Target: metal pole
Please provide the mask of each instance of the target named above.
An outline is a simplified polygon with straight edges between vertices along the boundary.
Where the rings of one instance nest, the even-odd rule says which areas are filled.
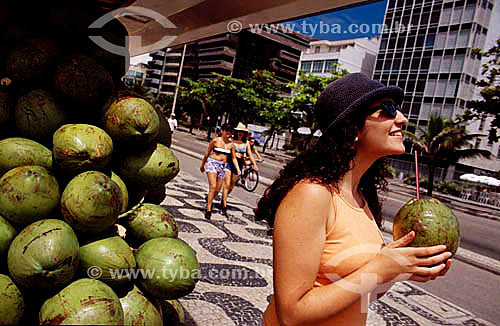
[[[172,108],[172,112],[170,113],[174,113],[178,92],[179,87],[181,78],[184,60],[185,56],[186,48],[186,44],[184,44],[179,71],[176,86],[173,103]]]

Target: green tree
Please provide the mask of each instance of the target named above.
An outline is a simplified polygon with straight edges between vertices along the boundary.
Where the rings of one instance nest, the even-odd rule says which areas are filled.
[[[416,150],[426,157],[427,161],[429,174],[427,195],[432,196],[433,185],[435,170],[439,163],[447,168],[451,164],[455,163],[460,159],[467,158],[480,157],[489,158],[491,155],[490,151],[474,148],[470,141],[478,137],[485,136],[478,134],[469,134],[464,126],[458,121],[446,119],[436,114],[432,114],[425,129],[411,122],[409,125],[416,128],[418,135],[407,131],[402,132],[410,138]]]
[[[473,51],[480,59],[482,56],[490,58],[487,63],[483,64],[482,74],[486,77],[475,83],[482,88],[480,94],[483,99],[477,100],[472,100],[467,103],[468,109],[462,117],[465,120],[471,120],[491,115],[493,118],[489,131],[489,141],[496,142],[500,139],[500,135],[498,135],[497,130],[500,126],[500,43],[500,39],[498,39],[495,45],[486,52],[482,52],[478,48]]]

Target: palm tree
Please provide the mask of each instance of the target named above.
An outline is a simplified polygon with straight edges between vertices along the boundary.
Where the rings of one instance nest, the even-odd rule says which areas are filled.
[[[404,134],[410,138],[416,150],[417,150],[428,158],[428,168],[429,174],[427,195],[432,196],[434,173],[438,163],[447,167],[451,164],[456,163],[459,159],[479,157],[490,158],[491,154],[490,151],[474,148],[470,141],[476,138],[486,136],[479,134],[468,134],[466,128],[458,122],[449,119],[445,119],[439,115],[432,113],[425,129],[415,124],[411,123],[409,125],[416,128],[419,132],[419,136],[408,131],[403,131]]]

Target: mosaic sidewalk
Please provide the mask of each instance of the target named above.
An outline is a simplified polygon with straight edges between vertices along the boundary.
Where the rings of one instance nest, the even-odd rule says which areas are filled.
[[[175,179],[168,183],[166,189],[167,197],[162,204],[175,216],[180,230],[179,237],[188,243],[196,252],[201,266],[202,278],[192,293],[180,299],[186,313],[186,325],[216,326],[243,325],[259,325],[261,317],[273,292],[272,283],[272,238],[266,234],[266,224],[253,221],[252,207],[233,198],[228,201],[229,219],[218,213],[215,205],[210,222],[204,218],[205,198],[208,187],[207,183],[185,173],[181,172]],[[397,283],[382,299],[371,304],[369,308],[368,325],[380,326],[385,325],[493,325],[475,317],[470,313],[417,287],[412,282]]]

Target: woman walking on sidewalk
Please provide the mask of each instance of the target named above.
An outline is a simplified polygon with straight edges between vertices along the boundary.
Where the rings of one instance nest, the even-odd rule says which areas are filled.
[[[256,210],[256,220],[266,219],[273,228],[274,266],[274,295],[264,315],[263,322],[264,326],[277,325],[366,325],[368,301],[385,292],[393,282],[403,279],[425,282],[445,274],[451,266],[451,260],[446,261],[451,255],[444,246],[415,248],[406,246],[413,240],[415,233],[411,232],[399,240],[385,245],[383,236],[379,229],[381,222],[381,208],[376,190],[386,186],[385,178],[388,174],[382,158],[389,155],[401,154],[405,151],[401,129],[409,122],[398,109],[403,97],[403,90],[396,87],[386,87],[358,72],[332,82],[320,95],[315,106],[317,120],[323,134],[316,145],[299,155],[281,171],[280,175],[266,191]]]
[[[209,184],[209,189],[207,199],[207,206],[205,214],[205,218],[210,219],[212,212],[212,202],[219,192],[222,186],[226,173],[225,167],[228,161],[232,161],[236,165],[236,159],[232,153],[233,144],[230,138],[232,131],[232,127],[228,124],[222,125],[222,136],[212,139],[209,144],[207,151],[202,160],[200,168],[201,173],[206,172]],[[225,207],[227,198],[223,195],[223,207]]]

